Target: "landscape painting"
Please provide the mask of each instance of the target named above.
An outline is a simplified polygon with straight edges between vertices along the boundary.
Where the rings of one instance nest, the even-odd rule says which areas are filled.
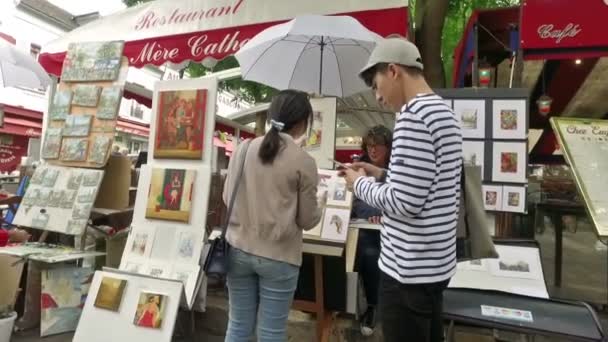
[[[71,103],[73,94],[71,90],[67,89],[57,90],[54,95],[53,100],[49,114],[50,120],[64,120],[70,113]]]
[[[176,221],[189,223],[190,218],[193,185],[195,176],[195,170],[175,169],[168,169],[154,168],[152,171],[151,181],[146,210],[146,218]]]
[[[115,119],[119,109],[120,104],[122,97],[122,87],[114,86],[110,87],[106,87],[102,90],[96,115],[97,119],[107,120],[111,120]]]
[[[89,290],[93,274],[93,270],[88,268],[71,267],[46,270],[41,272],[41,311],[40,332],[41,336],[47,336],[66,332],[75,331],[77,325]]]
[[[87,138],[64,138],[61,149],[60,158],[63,161],[85,161],[87,156],[88,142]]]
[[[61,146],[62,132],[62,128],[52,128],[48,127],[46,131],[45,136],[44,143],[42,151],[42,157],[45,159],[55,159],[59,158],[60,150]]]
[[[96,136],[93,141],[93,145],[92,146],[88,157],[88,161],[97,164],[101,164],[99,165],[105,164],[112,139],[107,136]]]
[[[63,136],[70,137],[84,137],[88,136],[90,132],[91,122],[91,116],[85,115],[71,115],[66,118],[64,127],[63,132]]]
[[[163,91],[159,93],[159,98],[158,105],[156,109],[156,132],[153,155],[156,158],[189,159],[201,159],[204,139],[204,126],[207,95],[207,89],[194,89],[191,90]]]
[[[72,105],[78,106],[89,107],[97,107],[99,101],[99,97],[102,89],[100,86],[79,84],[75,86],[74,91],[74,95],[72,99]]]
[[[108,42],[93,42],[71,43],[68,47],[67,55],[64,61],[61,80],[65,82],[84,81],[113,81],[118,78],[124,46],[124,42],[120,41],[112,41]]]

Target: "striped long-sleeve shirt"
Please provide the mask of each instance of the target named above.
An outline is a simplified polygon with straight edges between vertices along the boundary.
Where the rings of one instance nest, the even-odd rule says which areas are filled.
[[[374,182],[373,178],[361,177],[354,184],[355,195],[370,205],[383,211],[383,228],[381,232],[381,254],[378,267],[385,273],[404,284],[433,283],[447,280],[454,274],[456,265],[456,229],[458,218],[462,156],[462,139],[460,126],[453,112],[438,95],[432,94],[419,95],[403,107],[395,126],[391,156],[386,184]]]

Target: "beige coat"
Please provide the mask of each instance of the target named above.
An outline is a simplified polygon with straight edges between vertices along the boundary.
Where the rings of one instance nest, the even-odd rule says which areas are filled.
[[[245,165],[226,236],[229,243],[234,247],[254,255],[299,266],[302,258],[302,231],[314,228],[321,219],[322,211],[318,206],[316,196],[318,180],[318,174],[315,160],[299,147],[289,135],[280,133],[285,144],[272,164],[262,165],[258,153],[263,137],[259,137],[251,141],[245,161]],[[224,202],[228,205],[238,173],[244,144],[240,144],[230,161],[223,196]]]

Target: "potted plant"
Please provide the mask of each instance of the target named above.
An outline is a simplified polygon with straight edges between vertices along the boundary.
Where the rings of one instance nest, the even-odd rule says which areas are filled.
[[[17,318],[17,314],[10,305],[4,305],[0,307],[0,342],[9,342],[11,338],[12,333],[15,320]]]

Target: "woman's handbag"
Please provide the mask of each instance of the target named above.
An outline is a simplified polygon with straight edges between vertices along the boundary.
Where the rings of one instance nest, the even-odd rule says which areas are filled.
[[[207,276],[212,275],[223,276],[227,274],[228,270],[228,257],[230,246],[225,237],[233,208],[239,185],[241,182],[244,166],[248,148],[251,140],[243,141],[243,150],[240,156],[241,158],[239,167],[232,192],[224,221],[222,225],[222,231],[220,236],[210,241],[210,247],[203,266],[204,271]]]
[[[498,258],[498,254],[495,249],[493,241],[488,229],[489,227],[483,202],[481,184],[481,168],[477,166],[463,166],[461,177],[461,189],[459,218],[457,232],[457,257],[458,261],[490,258]]]

